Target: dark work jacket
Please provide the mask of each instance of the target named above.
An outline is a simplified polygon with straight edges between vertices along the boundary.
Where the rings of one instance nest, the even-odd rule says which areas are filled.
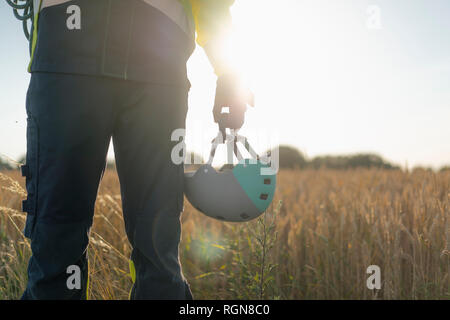
[[[113,77],[122,79],[173,85],[189,85],[187,78],[186,63],[195,48],[194,37],[190,35],[161,11],[141,0],[72,0],[45,7],[35,16],[34,35],[35,47],[29,69],[30,72],[50,72]],[[80,28],[69,28],[72,22],[74,5],[79,8]]]

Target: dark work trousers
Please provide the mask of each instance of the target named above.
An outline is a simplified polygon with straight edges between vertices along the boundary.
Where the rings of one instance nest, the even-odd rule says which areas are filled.
[[[126,232],[133,249],[131,258],[136,269],[136,278],[131,294],[131,299],[192,299],[189,287],[182,275],[178,254],[178,248],[181,234],[180,215],[183,209],[183,165],[176,165],[171,160],[171,151],[176,142],[171,142],[171,132],[178,128],[184,128],[187,109],[188,87],[161,85],[102,77],[49,73],[33,73],[27,95],[27,113],[28,117],[26,165],[22,168],[26,181],[28,197],[23,204],[27,217],[24,233],[31,241],[32,256],[28,268],[28,285],[21,299],[86,299],[88,272],[87,249],[98,187],[104,170],[109,143],[112,137],[120,183]],[[67,285],[67,267],[77,265],[81,271],[81,289],[69,289]]]

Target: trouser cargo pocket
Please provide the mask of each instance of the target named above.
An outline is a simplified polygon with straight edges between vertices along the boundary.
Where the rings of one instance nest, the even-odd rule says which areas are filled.
[[[26,164],[21,167],[22,174],[26,179],[27,199],[23,201],[22,210],[27,213],[27,217],[24,231],[24,235],[28,238],[31,238],[36,221],[37,207],[38,179],[38,161],[39,139],[39,132],[37,124],[34,118],[29,115],[27,121],[27,147]]]

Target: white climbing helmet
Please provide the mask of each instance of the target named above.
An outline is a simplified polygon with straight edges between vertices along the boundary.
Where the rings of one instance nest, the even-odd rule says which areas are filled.
[[[221,132],[214,140],[208,162],[195,171],[185,171],[184,192],[189,201],[197,210],[210,217],[224,221],[237,222],[249,221],[258,217],[266,210],[272,201],[276,185],[276,174],[271,170],[267,160],[263,162],[250,146],[246,138],[233,133],[226,136],[226,142],[234,144],[234,153],[240,162],[231,169],[227,169],[216,171],[211,165],[218,145],[222,143],[222,136]],[[248,152],[252,155],[253,159],[244,159],[237,147],[237,142],[243,143]]]

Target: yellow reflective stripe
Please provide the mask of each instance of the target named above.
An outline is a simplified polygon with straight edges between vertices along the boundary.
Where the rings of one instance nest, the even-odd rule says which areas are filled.
[[[28,72],[31,72],[31,66],[33,61],[35,49],[37,44],[38,29],[38,25],[39,13],[41,9],[42,1],[44,0],[40,0],[39,2],[39,6],[37,12],[35,11],[36,12],[34,17],[33,30],[32,43],[31,56],[30,61],[28,67]]]
[[[134,284],[136,280],[136,273],[134,263],[130,258],[129,263],[130,274],[133,284]],[[132,289],[131,287],[129,294],[129,300],[131,299],[131,295]]]
[[[130,259],[129,262],[130,275],[133,283],[135,283],[136,278],[136,274],[134,262]]]
[[[223,0],[219,1],[203,0],[190,0],[197,33],[197,38],[196,40],[199,45],[203,47],[208,41],[226,30],[226,29],[231,23],[231,17],[229,9],[233,4],[235,0]]]

